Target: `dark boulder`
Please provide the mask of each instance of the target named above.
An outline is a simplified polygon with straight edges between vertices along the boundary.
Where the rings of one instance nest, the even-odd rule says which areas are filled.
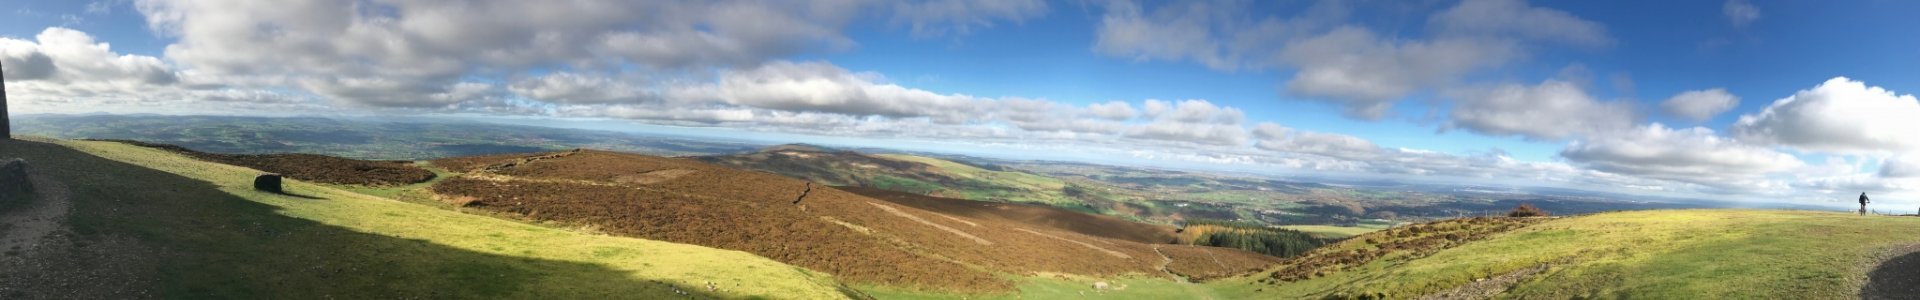
[[[256,190],[259,190],[274,193],[284,193],[282,175],[271,173],[264,173],[259,175],[254,179],[253,186]]]
[[[27,173],[27,165],[25,161],[17,158],[0,160],[0,203],[23,203],[33,193],[33,188]]]

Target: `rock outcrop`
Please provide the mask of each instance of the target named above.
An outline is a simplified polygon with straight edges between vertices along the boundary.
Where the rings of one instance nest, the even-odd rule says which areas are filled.
[[[253,182],[253,187],[257,190],[275,193],[285,193],[282,184],[282,175],[271,173],[264,173],[257,176],[256,177]]]

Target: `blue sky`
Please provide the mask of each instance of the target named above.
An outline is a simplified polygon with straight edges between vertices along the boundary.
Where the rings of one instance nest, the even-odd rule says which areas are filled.
[[[584,2],[540,5],[510,2],[287,1],[283,2],[138,0],[0,2],[0,47],[15,113],[137,112],[260,115],[454,115],[533,123],[561,118],[629,123],[632,129],[778,140],[812,140],[973,154],[1288,174],[1324,174],[1611,189],[1626,186],[1647,193],[1774,201],[1825,201],[1859,191],[1907,195],[1920,181],[1920,138],[1906,132],[1920,117],[1920,104],[1907,95],[1920,88],[1911,71],[1920,65],[1920,36],[1910,35],[1920,3],[1908,1],[1282,1],[1149,2],[1119,1],[723,1],[702,3]]]

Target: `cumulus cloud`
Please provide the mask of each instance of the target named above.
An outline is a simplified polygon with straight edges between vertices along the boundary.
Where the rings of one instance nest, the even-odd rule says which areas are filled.
[[[1537,140],[1556,140],[1576,136],[1630,128],[1638,118],[1630,102],[1621,101],[1598,101],[1577,85],[1567,81],[1547,80],[1537,85],[1504,84],[1488,88],[1463,89],[1452,92],[1457,101],[1450,114],[1449,126],[1497,136],[1517,135]]]
[[[1920,154],[1904,154],[1906,155],[1896,156],[1885,160],[1880,167],[1880,176],[1888,178],[1920,178]]]
[[[1878,154],[1903,153],[1920,150],[1920,136],[1912,131],[1920,125],[1920,101],[1912,95],[1898,95],[1892,91],[1843,77],[1835,77],[1810,89],[1798,91],[1794,95],[1774,101],[1771,105],[1756,114],[1743,115],[1731,127],[1732,134],[1739,139],[1755,143],[1781,145],[1809,151],[1860,154]]]
[[[1503,64],[1519,51],[1516,43],[1506,40],[1447,39],[1431,41],[1402,41],[1376,36],[1369,30],[1353,27],[1342,27],[1326,34],[1290,43],[1278,56],[1300,69],[1284,84],[1285,90],[1293,95],[1333,101],[1345,105],[1349,116],[1367,119],[1377,119],[1385,115],[1391,104],[1420,89],[1438,87],[1455,81],[1467,73],[1487,67]]]
[[[1745,27],[1761,17],[1761,13],[1758,7],[1746,0],[1728,0],[1723,4],[1722,11],[1724,16],[1732,26],[1739,28]]]
[[[1570,144],[1559,153],[1568,160],[1602,171],[1686,182],[1729,189],[1767,184],[1764,177],[1769,173],[1784,171],[1803,166],[1803,162],[1793,156],[1767,148],[1740,143],[1717,135],[1710,129],[1698,127],[1675,130],[1656,123],[1621,133],[1600,135]]]
[[[1129,103],[1122,101],[1111,101],[1107,102],[1088,105],[1088,113],[1093,116],[1109,120],[1127,120],[1135,117],[1138,113]]]
[[[908,24],[913,36],[922,38],[943,36],[949,33],[960,35],[969,34],[977,28],[990,28],[1000,21],[1004,21],[1017,23],[1044,15],[1049,8],[1044,0],[928,0],[894,2],[892,22],[896,24]]]
[[[519,80],[509,85],[507,89],[514,94],[534,100],[556,103],[581,104],[635,102],[654,100],[660,97],[643,85],[648,81],[641,79],[625,79],[602,76],[580,74],[569,72],[558,72],[547,75]]]
[[[168,85],[176,83],[179,79],[170,66],[156,57],[136,55],[122,55],[113,51],[108,43],[99,42],[85,32],[59,27],[50,27],[37,34],[34,41],[0,38],[0,60],[7,66],[5,76],[11,81],[45,80],[59,83],[80,82],[116,82],[129,84]]]
[[[1671,97],[1659,105],[1669,114],[1697,121],[1704,121],[1733,108],[1738,104],[1739,98],[1721,88],[1687,91]]]
[[[1444,34],[1501,35],[1519,36],[1533,39],[1552,41],[1585,46],[1602,46],[1610,44],[1611,40],[1604,27],[1598,23],[1579,18],[1563,11],[1530,6],[1522,0],[1466,0],[1457,5],[1430,18],[1430,28]]]
[[[716,83],[674,88],[666,94],[676,101],[714,102],[767,109],[832,113],[860,116],[911,117],[931,117],[950,122],[959,122],[977,115],[977,103],[987,99],[958,94],[943,94],[881,82],[885,79],[876,74],[855,73],[824,62],[806,62],[798,63],[780,61],[745,70],[723,72]]]
[[[1283,93],[1300,98],[1326,101],[1345,106],[1347,116],[1364,119],[1381,119],[1394,103],[1420,91],[1448,86],[1475,72],[1494,68],[1523,57],[1532,40],[1595,48],[1612,44],[1603,26],[1557,10],[1535,7],[1513,0],[1475,0],[1462,2],[1431,16],[1427,26],[1434,34],[1426,39],[1379,35],[1372,29],[1343,23],[1349,11],[1341,1],[1319,1],[1297,17],[1255,16],[1248,3],[1224,2],[1171,3],[1148,8],[1131,1],[1116,1],[1108,5],[1096,31],[1095,53],[1139,60],[1189,60],[1216,70],[1294,68],[1294,76],[1285,80]]]
[[[1311,154],[1351,160],[1367,160],[1377,158],[1383,150],[1375,144],[1362,138],[1348,135],[1297,130],[1268,122],[1263,122],[1252,129],[1253,136],[1256,138],[1255,147],[1262,150]]]
[[[1172,3],[1149,9],[1134,1],[1111,1],[1104,7],[1105,11],[1096,27],[1094,51],[1105,55],[1140,60],[1192,60],[1213,69],[1229,71],[1264,65],[1259,56],[1275,47],[1274,43],[1289,31],[1280,20],[1269,18],[1256,19],[1245,14],[1247,2],[1196,2]]]
[[[1170,141],[1225,146],[1239,146],[1247,143],[1247,132],[1241,125],[1245,117],[1243,112],[1237,108],[1218,106],[1206,100],[1190,99],[1177,102],[1149,99],[1144,102],[1142,116],[1150,121],[1146,124],[1130,126],[1124,133],[1125,137],[1150,140]]]

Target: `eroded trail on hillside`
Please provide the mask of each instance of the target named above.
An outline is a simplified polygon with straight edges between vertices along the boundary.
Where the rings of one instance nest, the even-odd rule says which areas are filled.
[[[1868,274],[1868,281],[1862,288],[1859,295],[1860,299],[1914,299],[1920,296],[1920,244],[1912,244],[1892,249],[1885,260],[1879,262]]]

